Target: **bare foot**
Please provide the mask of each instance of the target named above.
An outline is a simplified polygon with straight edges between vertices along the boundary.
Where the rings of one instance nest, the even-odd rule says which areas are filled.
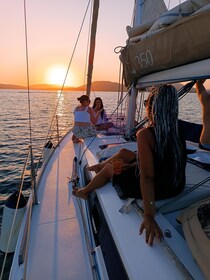
[[[89,194],[84,192],[84,189],[81,189],[75,188],[72,190],[72,194],[75,196],[83,199],[86,200],[88,199]]]
[[[90,171],[95,171],[96,174],[100,172],[102,168],[100,163],[92,166],[87,167],[87,170]]]
[[[79,143],[81,141],[79,139],[75,139],[71,141],[73,141],[73,143]]]

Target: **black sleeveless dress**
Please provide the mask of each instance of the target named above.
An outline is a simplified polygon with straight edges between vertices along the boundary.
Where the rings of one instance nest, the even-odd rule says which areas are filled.
[[[160,200],[172,197],[178,195],[184,188],[186,179],[185,175],[186,159],[187,161],[186,143],[180,132],[180,147],[182,158],[182,167],[179,185],[175,187],[173,177],[174,179],[174,162],[171,150],[169,146],[162,161],[158,160],[156,153],[154,153],[155,165],[155,200]],[[140,188],[140,171],[138,167],[136,169],[135,167],[128,170],[124,171],[119,175],[113,175],[113,185],[118,195],[121,199],[132,198],[142,198]]]

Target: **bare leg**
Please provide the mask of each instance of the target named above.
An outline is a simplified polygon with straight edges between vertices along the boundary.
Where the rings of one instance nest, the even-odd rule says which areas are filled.
[[[96,173],[100,172],[107,163],[111,163],[112,160],[119,158],[125,163],[129,163],[135,159],[136,157],[136,153],[127,149],[123,148],[117,153],[112,156],[101,163],[88,167],[88,170],[91,171],[95,171]]]
[[[80,142],[79,138],[77,138],[73,133],[72,138],[73,143],[79,143]]]
[[[104,124],[105,129],[108,129],[113,127],[115,125],[111,122],[106,122],[108,123]]]
[[[112,178],[114,173],[113,168],[111,164],[107,164],[93,179],[87,186],[81,189],[74,189],[71,193],[77,197],[84,199],[87,199],[90,193],[94,190],[103,186]]]

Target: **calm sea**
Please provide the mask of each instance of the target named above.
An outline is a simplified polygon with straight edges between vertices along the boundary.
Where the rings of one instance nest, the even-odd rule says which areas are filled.
[[[15,90],[0,90],[0,140],[0,206],[2,206],[7,198],[20,184],[21,175],[26,157],[29,144],[30,132],[32,136],[32,144],[35,160],[39,158],[43,146],[56,108],[57,106],[57,111],[58,121],[60,129],[60,133],[64,135],[67,130],[72,127],[73,121],[73,109],[78,104],[77,97],[84,93],[80,92],[66,92],[62,94],[57,92],[37,91],[31,91],[29,96],[27,92]],[[180,102],[180,118],[197,123],[201,123],[201,108],[195,93],[188,93]],[[111,92],[97,92],[91,96],[92,102],[97,95],[103,99],[104,105],[108,113],[112,113],[116,109],[118,94]],[[31,119],[31,132],[29,128],[29,111]],[[26,190],[30,180],[26,180],[24,187]],[[30,112],[29,110],[30,103]]]

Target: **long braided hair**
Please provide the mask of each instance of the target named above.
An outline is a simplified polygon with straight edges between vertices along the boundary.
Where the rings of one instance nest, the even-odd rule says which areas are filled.
[[[179,185],[181,178],[181,173],[183,169],[182,152],[179,134],[178,125],[178,95],[177,91],[174,86],[170,85],[161,85],[156,87],[152,88],[148,101],[148,116],[150,124],[154,130],[156,141],[155,147],[155,151],[160,162],[163,161],[164,156],[169,148],[173,159],[174,174],[173,178],[175,188]]]

